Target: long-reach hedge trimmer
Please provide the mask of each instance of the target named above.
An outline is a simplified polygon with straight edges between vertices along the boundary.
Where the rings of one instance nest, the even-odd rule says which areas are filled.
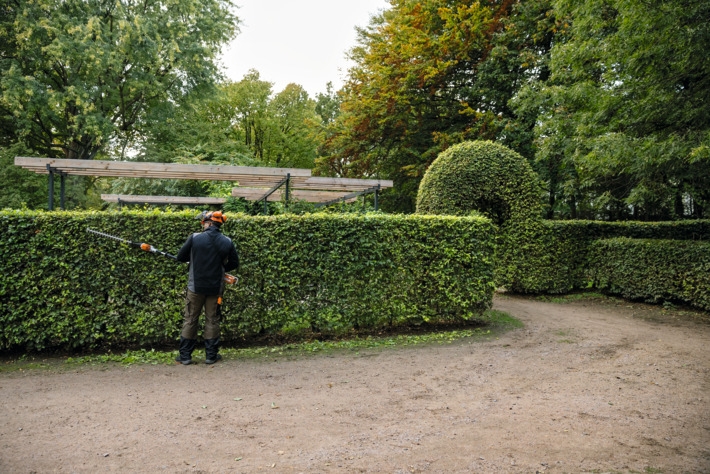
[[[147,243],[135,242],[112,235],[101,232],[88,228],[87,227],[87,232],[120,242],[122,242],[150,253],[158,254],[177,261],[177,257],[169,253],[160,250]],[[224,283],[231,285],[238,282],[238,277],[226,273],[224,277]]]

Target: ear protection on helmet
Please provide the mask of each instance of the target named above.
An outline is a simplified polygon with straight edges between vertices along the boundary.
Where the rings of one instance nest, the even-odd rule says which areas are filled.
[[[205,221],[209,221],[217,223],[221,225],[225,223],[228,218],[220,211],[208,212],[210,211],[204,211],[197,216],[196,215],[196,219],[200,220],[203,224]]]

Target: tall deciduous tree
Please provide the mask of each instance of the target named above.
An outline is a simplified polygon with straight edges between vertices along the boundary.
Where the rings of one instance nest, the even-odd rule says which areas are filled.
[[[239,140],[243,141],[244,145],[250,148],[255,159],[261,161],[265,161],[265,144],[271,128],[268,108],[272,95],[272,83],[262,80],[258,71],[250,70],[241,80],[235,83],[229,83],[225,87],[227,93],[235,114],[234,126]]]
[[[473,2],[438,0],[392,0],[390,9],[375,17],[367,28],[359,30],[358,46],[352,50],[351,57],[356,62],[342,91],[341,113],[331,128],[328,141],[329,155],[319,160],[319,170],[325,174],[348,176],[380,176],[395,179],[395,191],[389,193],[388,208],[412,212],[420,177],[439,152],[454,144],[467,139],[498,139],[532,157],[532,129],[535,117],[527,117],[521,121],[509,106],[509,101],[529,77],[543,75],[546,67],[540,59],[549,50],[551,39],[547,2],[542,0],[526,2],[498,1]]]
[[[550,185],[549,192],[560,198],[551,200],[551,212],[580,217],[611,219],[665,219],[677,217],[706,215],[710,198],[710,63],[707,59],[710,42],[710,3],[704,0],[653,2],[634,0],[556,0],[555,6],[559,16],[571,19],[569,38],[553,47],[550,83],[533,85],[521,97],[521,105],[540,104],[538,159],[564,178],[556,185]]]
[[[293,83],[287,85],[285,89],[276,95],[270,102],[269,107],[270,114],[277,128],[270,145],[266,164],[282,167],[312,168],[315,162],[322,119],[316,112],[316,104],[302,86]]]
[[[269,166],[310,168],[314,165],[319,139],[318,133],[323,123],[315,109],[316,105],[302,86],[295,84],[288,84],[282,92],[274,93],[272,83],[262,80],[258,71],[251,70],[239,82],[226,84],[224,88],[227,94],[227,101],[233,109],[233,123],[235,137],[250,149],[254,159],[262,165]]]
[[[187,92],[214,81],[218,72],[215,60],[221,48],[236,32],[238,21],[233,13],[231,0],[14,0],[3,2],[0,14],[0,114],[4,125],[11,119],[16,135],[39,153],[49,156],[91,159],[114,138],[130,135],[139,128],[147,110],[157,104],[174,101]]]

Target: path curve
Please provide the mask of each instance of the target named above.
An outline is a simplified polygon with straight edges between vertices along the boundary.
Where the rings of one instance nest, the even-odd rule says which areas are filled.
[[[139,366],[52,372],[39,370],[0,374],[0,473],[48,472],[293,473],[396,473],[429,472],[433,473],[710,472],[710,325],[659,308],[602,300],[559,304],[518,297],[496,296],[495,308],[520,318],[526,326],[489,341],[342,353],[273,361],[227,360],[214,366]]]

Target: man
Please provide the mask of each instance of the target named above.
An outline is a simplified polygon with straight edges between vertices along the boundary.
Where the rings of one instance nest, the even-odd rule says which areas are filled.
[[[213,364],[223,358],[218,352],[220,331],[220,307],[224,284],[224,273],[238,268],[239,260],[233,241],[221,233],[221,225],[226,221],[226,217],[220,211],[210,212],[205,211],[196,217],[201,220],[203,232],[191,234],[176,256],[178,261],[189,262],[188,288],[184,313],[184,321],[180,339],[179,354],[175,361],[187,365],[192,363],[191,355],[196,345],[197,325],[203,306],[205,311],[205,323],[204,334],[206,355],[205,364]]]

